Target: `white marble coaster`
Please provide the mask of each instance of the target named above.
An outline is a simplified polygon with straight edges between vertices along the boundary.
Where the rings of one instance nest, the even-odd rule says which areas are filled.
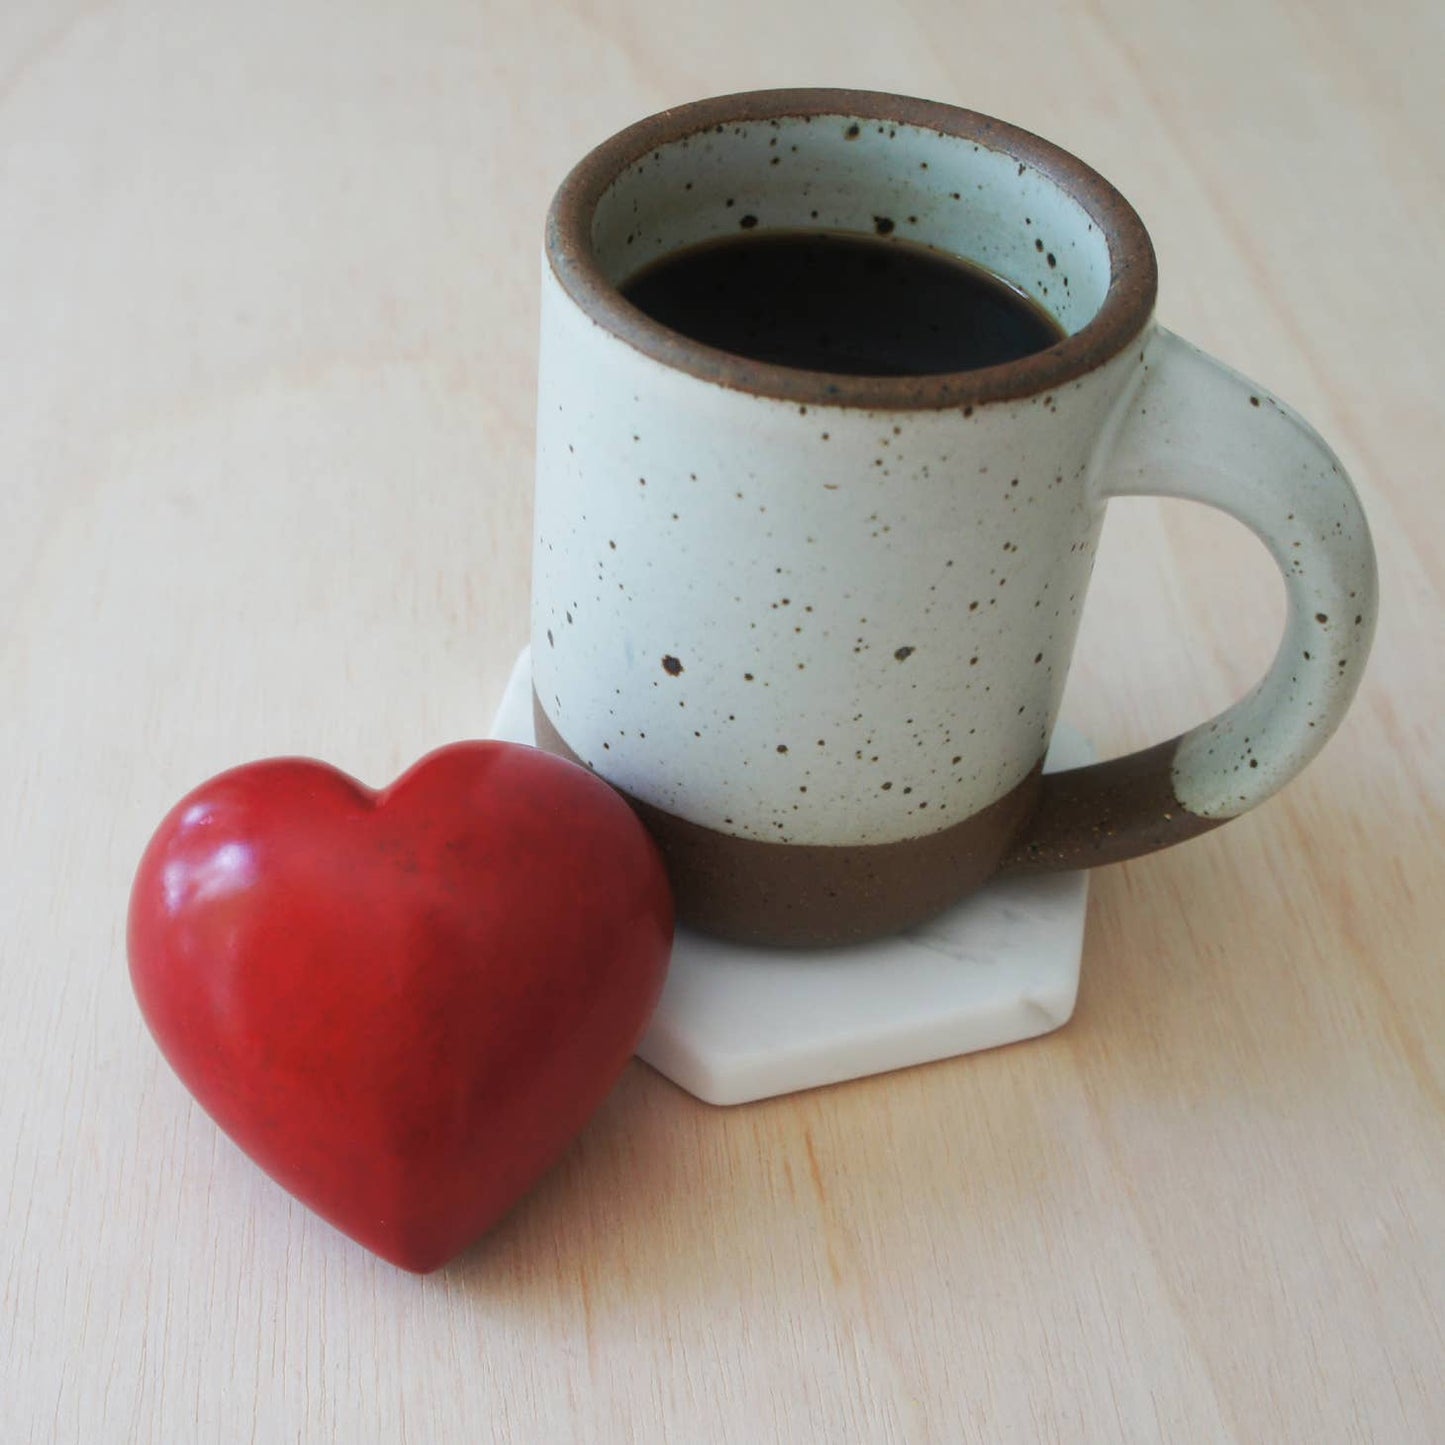
[[[892,938],[853,947],[802,951],[740,947],[679,928],[664,993],[637,1055],[688,1091],[711,1104],[737,1104],[1032,1038],[1058,1028],[1072,1016],[1077,992],[1087,893],[1087,872],[998,881],[931,922]],[[529,650],[523,649],[510,679],[490,735],[505,740],[533,743]],[[1045,769],[1075,766],[1092,760],[1092,748],[1078,732],[1058,730]]]

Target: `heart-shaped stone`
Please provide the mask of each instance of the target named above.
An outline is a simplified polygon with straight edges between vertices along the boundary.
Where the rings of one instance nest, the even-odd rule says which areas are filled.
[[[672,898],[657,850],[624,801],[586,770],[528,747],[469,741],[435,751],[380,794],[314,760],[282,759],[249,764],[218,776],[183,799],[161,824],[142,858],[131,897],[128,937],[131,977],[144,1017],[169,1063],[213,1119],[263,1169],[322,1217],[385,1259],[419,1273],[441,1266],[493,1224],[556,1159],[608,1093],[640,1038],[662,987],[672,936]]]

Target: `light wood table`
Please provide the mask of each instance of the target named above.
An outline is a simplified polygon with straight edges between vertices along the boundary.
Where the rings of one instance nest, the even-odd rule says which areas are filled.
[[[1435,1442],[1445,1439],[1445,927],[1441,456],[1442,14],[1429,0],[1176,0],[667,3],[663,0],[253,0],[4,0],[0,28],[0,1432],[7,1441],[1042,1441]],[[424,1281],[386,1267],[293,1204],[214,1130],[157,1056],[127,987],[122,926],[131,871],[150,830],[177,795],[224,765],[273,752],[310,752],[379,783],[431,746],[484,729],[526,627],[536,288],[544,203],[570,161],[621,124],[666,104],[726,90],[802,82],[907,90],[997,113],[1064,142],[1118,182],[1151,225],[1162,261],[1162,319],[1298,404],[1352,467],[1376,530],[1385,589],[1378,646],[1352,719],[1307,776],[1258,813],[1187,847],[1095,876],[1078,1015],[1046,1040],[727,1112],[701,1105],[639,1063],[544,1185],[478,1249]],[[1281,615],[1280,585],[1261,548],[1231,523],[1194,509],[1139,500],[1113,506],[1065,711],[1109,753],[1161,739],[1238,694],[1267,663]]]

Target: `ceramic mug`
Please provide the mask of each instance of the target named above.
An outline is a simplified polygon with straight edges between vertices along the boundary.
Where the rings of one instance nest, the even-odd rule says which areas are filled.
[[[1108,182],[1068,152],[1013,126],[944,104],[849,90],[789,90],[720,97],[662,112],[603,142],[565,178],[548,215],[542,309],[532,631],[537,741],[592,768],[631,800],[665,852],[683,922],[740,941],[817,946],[894,932],[953,903],[994,875],[1086,867],[1136,856],[1196,836],[1256,806],[1298,773],[1339,724],[1359,681],[1375,625],[1376,575],[1367,524],[1343,468],[1309,424],[1267,392],[1154,323],[1155,253],[1139,216]],[[900,377],[834,375],[767,364],[707,347],[657,323],[623,298],[618,285],[664,253],[738,230],[891,232],[979,263],[1043,303],[1068,334],[1025,359],[962,373]],[[1284,640],[1267,675],[1243,700],[1179,737],[1128,757],[1042,776],[1108,497],[1127,493],[1184,497],[1229,511],[1261,537],[1283,572],[1289,604]]]

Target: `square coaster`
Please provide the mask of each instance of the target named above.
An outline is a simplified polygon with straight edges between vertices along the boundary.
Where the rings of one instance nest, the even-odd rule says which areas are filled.
[[[712,1104],[737,1104],[1036,1037],[1068,1022],[1076,1002],[1087,895],[1087,872],[998,880],[950,910],[898,936],[844,948],[801,950],[744,947],[679,927],[665,989],[637,1056],[699,1098]],[[490,732],[497,739],[533,744],[530,651],[522,650]],[[1092,762],[1093,750],[1080,733],[1060,727],[1045,762],[1046,772]]]

